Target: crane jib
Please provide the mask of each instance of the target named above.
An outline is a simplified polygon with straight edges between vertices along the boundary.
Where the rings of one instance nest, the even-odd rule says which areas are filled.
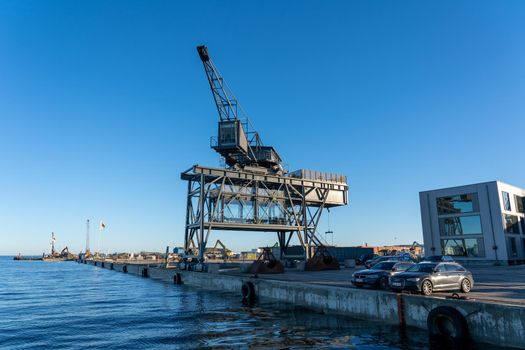
[[[281,159],[273,147],[263,145],[259,135],[252,127],[247,115],[240,105],[211,59],[206,46],[198,46],[197,50],[203,65],[219,116],[218,136],[211,139],[211,147],[221,155],[228,166],[239,166],[243,168],[247,166],[256,167],[261,167],[272,173],[278,172],[282,171]]]

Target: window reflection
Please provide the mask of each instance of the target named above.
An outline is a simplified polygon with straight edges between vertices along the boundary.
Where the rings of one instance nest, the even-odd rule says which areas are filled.
[[[443,255],[457,256],[468,257],[479,257],[484,256],[484,246],[482,238],[470,238],[468,239],[448,239],[442,240],[442,251]]]
[[[461,213],[477,211],[478,210],[477,197],[475,194],[465,194],[461,195],[457,195],[437,198],[438,215]]]
[[[517,255],[517,248],[516,239],[514,237],[510,237],[509,239],[510,249],[510,253],[511,257],[516,257]]]
[[[481,222],[479,214],[472,216],[467,216],[455,217],[443,218],[439,219],[440,233],[443,236],[467,235],[472,234],[482,234]]]
[[[504,214],[505,232],[508,233],[519,233],[518,218],[518,217],[514,215]]]
[[[511,207],[509,193],[504,191],[502,191],[502,195],[503,203],[504,210],[509,211],[511,211]]]
[[[516,211],[522,213],[524,213],[525,212],[524,207],[524,201],[525,197],[521,197],[517,195],[514,195],[515,199]]]

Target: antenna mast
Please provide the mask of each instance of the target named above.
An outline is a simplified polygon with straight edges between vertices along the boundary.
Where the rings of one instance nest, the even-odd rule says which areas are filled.
[[[86,246],[85,253],[87,256],[90,252],[89,246],[90,240],[90,221],[91,220],[87,219],[86,226]]]

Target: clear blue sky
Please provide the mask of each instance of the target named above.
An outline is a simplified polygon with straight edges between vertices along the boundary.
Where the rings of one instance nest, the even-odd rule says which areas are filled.
[[[196,163],[217,166],[220,159],[209,147],[209,137],[216,134],[217,116],[195,45],[204,43],[266,142],[276,147],[291,170],[305,168],[347,174],[350,184],[350,205],[332,210],[330,221],[337,245],[409,243],[422,240],[418,196],[420,190],[497,179],[524,187],[523,134],[525,130],[525,1],[99,1],[0,1],[0,254],[37,254],[49,248],[49,232],[56,231],[59,248],[66,244],[76,252],[84,248],[86,219],[108,223],[102,242],[105,250],[163,250],[166,245],[181,245],[183,241],[186,184],[180,180],[180,172]],[[275,243],[274,234],[242,233],[214,234],[235,250]],[[92,227],[92,248],[96,246],[96,229]],[[320,230],[327,231],[326,216]]]

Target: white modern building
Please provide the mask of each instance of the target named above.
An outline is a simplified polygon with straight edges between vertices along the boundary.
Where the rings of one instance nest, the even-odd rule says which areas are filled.
[[[488,182],[420,192],[420,202],[425,251],[427,255],[450,255],[462,263],[503,264],[516,264],[525,262],[525,190],[499,181]]]

